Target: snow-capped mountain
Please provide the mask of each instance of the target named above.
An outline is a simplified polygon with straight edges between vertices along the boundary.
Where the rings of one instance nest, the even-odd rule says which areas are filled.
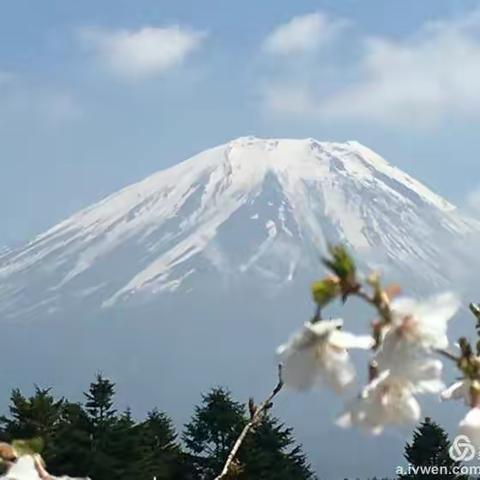
[[[74,303],[106,308],[132,301],[142,301],[173,292],[185,292],[205,288],[207,281],[236,282],[258,280],[281,288],[293,281],[298,273],[318,268],[318,259],[328,242],[345,242],[364,261],[380,268],[411,271],[435,281],[442,280],[437,264],[449,252],[433,246],[432,239],[462,236],[479,227],[458,214],[454,206],[358,142],[325,143],[312,140],[264,140],[247,136],[208,150],[178,165],[162,171],[126,188],[72,216],[36,238],[23,248],[0,255],[0,314],[7,318],[52,314]]]
[[[238,399],[262,398],[276,380],[275,349],[313,313],[307,283],[323,274],[319,259],[328,242],[345,242],[364,266],[379,267],[409,290],[398,274],[433,289],[454,279],[446,269],[459,254],[454,244],[474,244],[480,225],[459,213],[455,207],[357,142],[323,143],[312,140],[268,140],[242,138],[204,152],[176,166],[153,175],[68,218],[23,247],[0,253],[0,317],[2,336],[0,382],[5,391],[16,386],[28,390],[32,384],[55,387],[55,394],[81,397],[81,390],[99,370],[116,380],[121,404],[143,414],[156,406],[174,416],[178,427],[187,421],[202,392],[220,384],[229,388]],[[360,456],[371,459],[373,452],[382,452],[375,468],[402,452],[404,438],[372,439],[335,428],[332,421],[342,406],[325,391],[312,393],[311,399],[283,392],[274,412],[295,429],[295,433],[321,471],[322,457],[338,455],[338,444],[344,452],[357,451],[357,456],[342,455],[343,476],[354,476]],[[355,321],[371,321],[369,310],[350,301],[339,313],[335,304],[328,313],[344,315],[353,331],[361,326]],[[469,317],[464,329],[455,324],[452,338],[472,327]],[[437,414],[445,424],[450,416]]]

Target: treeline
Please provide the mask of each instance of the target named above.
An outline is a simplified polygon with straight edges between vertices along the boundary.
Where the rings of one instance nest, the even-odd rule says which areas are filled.
[[[95,480],[211,480],[220,472],[232,446],[250,416],[244,405],[234,400],[226,389],[215,388],[204,396],[181,434],[177,433],[172,421],[167,414],[156,409],[149,412],[143,421],[136,421],[129,410],[118,412],[115,407],[115,384],[99,374],[85,393],[83,402],[72,402],[64,398],[56,398],[50,389],[36,388],[32,396],[25,396],[19,389],[12,391],[8,415],[0,418],[0,435],[2,441],[38,438],[43,440],[42,455],[51,473],[57,475],[88,476]],[[315,479],[314,475],[300,446],[296,444],[291,429],[268,414],[243,444],[232,478],[240,480],[292,480]]]
[[[136,421],[128,409],[120,413],[115,407],[115,384],[99,374],[84,395],[83,402],[72,402],[64,398],[56,398],[51,390],[36,387],[32,396],[25,396],[18,388],[11,393],[8,415],[0,417],[0,441],[11,442],[21,439],[41,439],[43,444],[42,455],[51,474],[91,478],[96,480],[213,480],[221,471],[231,449],[250,416],[245,405],[234,400],[228,390],[216,388],[205,394],[180,434],[167,414],[154,408],[143,421]],[[315,480],[315,476],[300,446],[295,441],[292,430],[270,415],[266,415],[262,421],[246,439],[228,480]],[[437,424],[427,417],[414,432],[412,443],[406,443],[404,457],[409,466],[451,466],[460,465],[449,457],[450,442],[446,432]],[[428,475],[406,473],[398,475],[399,480],[433,478]],[[466,476],[451,473],[440,478],[455,480],[466,480]]]

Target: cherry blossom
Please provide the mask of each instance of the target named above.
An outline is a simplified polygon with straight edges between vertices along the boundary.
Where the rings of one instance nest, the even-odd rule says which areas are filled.
[[[51,476],[45,469],[42,459],[37,455],[25,455],[18,458],[18,460],[12,464],[5,476],[1,476],[0,480],[82,480],[66,476],[56,477],[58,476]],[[88,478],[83,480],[89,480]]]
[[[475,407],[471,409],[461,421],[459,425],[459,433],[467,436],[472,444],[477,450],[480,449],[480,407]]]
[[[398,377],[391,376],[389,372],[384,372],[365,387],[358,398],[353,400],[337,421],[338,425],[344,428],[355,426],[360,426],[373,434],[380,434],[387,425],[413,424],[419,421],[421,413],[421,408],[408,382],[402,381]]]
[[[447,326],[449,321],[457,312],[460,307],[460,302],[457,296],[450,292],[446,292],[432,297],[422,302],[409,298],[402,298],[392,302],[391,307],[393,320],[391,325],[387,328],[384,341],[388,348],[388,352],[398,354],[404,351],[408,353],[411,345],[428,349],[444,349],[448,347]]]
[[[343,324],[343,320],[331,320],[314,323],[306,323],[301,330],[291,338],[289,342],[279,347],[277,352],[283,365],[283,380],[287,386],[300,390],[309,389],[317,383],[324,382],[336,391],[341,391],[351,384],[355,377],[355,371],[348,352],[349,348],[370,349],[373,345],[373,339],[369,336],[358,336],[340,330]]]

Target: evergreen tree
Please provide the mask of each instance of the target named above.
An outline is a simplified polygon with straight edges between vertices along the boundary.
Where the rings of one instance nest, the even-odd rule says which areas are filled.
[[[234,401],[228,391],[218,388],[203,397],[201,405],[196,407],[192,420],[186,425],[183,438],[193,463],[195,479],[204,480],[213,478],[221,471],[231,449],[241,431],[247,422],[244,405]],[[287,428],[276,419],[267,416],[255,428],[246,439],[239,453],[236,469],[232,477],[238,480],[309,480],[314,478],[301,447],[295,445],[291,429]]]
[[[96,377],[96,381],[90,384],[89,391],[84,394],[86,398],[85,407],[96,429],[101,429],[114,419],[116,411],[113,407],[114,403],[113,400],[115,393],[115,384],[103,376],[100,372]]]
[[[183,437],[188,452],[183,451],[171,420],[166,414],[153,409],[142,423],[135,422],[129,409],[118,415],[114,406],[115,384],[99,374],[86,393],[84,404],[55,399],[50,390],[37,388],[32,396],[27,398],[17,389],[11,393],[10,416],[0,418],[4,440],[41,438],[46,445],[42,453],[52,474],[88,477],[98,480],[180,480],[210,480],[220,472],[235,441],[248,421],[245,407],[232,399],[229,392],[218,387],[203,397],[190,422],[186,425]],[[247,437],[239,453],[236,469],[230,478],[238,480],[311,480],[313,476],[300,447],[295,445],[291,429],[287,428],[276,419],[266,415]]]
[[[196,407],[192,420],[185,427],[183,438],[191,459],[195,473],[195,478],[200,480],[214,478],[221,470],[232,446],[245,424],[245,410],[243,406],[232,399],[230,392],[221,388],[216,388],[206,395],[202,396],[202,404]]]
[[[64,399],[56,400],[51,393],[51,389],[43,389],[36,387],[33,395],[28,398],[23,395],[18,389],[14,389],[11,394],[9,410],[11,418],[5,417],[1,417],[0,421],[3,425],[5,437],[8,440],[41,438],[44,444],[44,448],[42,454],[47,462],[54,458],[56,447],[55,437],[59,427],[64,404]]]
[[[139,426],[133,419],[129,408],[111,425],[108,441],[105,446],[105,451],[111,458],[115,459],[115,465],[110,473],[109,478],[114,478],[117,480],[129,480],[133,479],[144,480],[150,480],[154,477],[147,476],[146,472],[148,463],[147,457],[141,442],[141,434]]]
[[[460,464],[450,458],[449,451],[450,444],[446,432],[436,423],[427,417],[414,433],[412,443],[406,444],[404,457],[410,465],[417,467],[430,466],[446,467],[451,472],[452,467]],[[432,478],[432,473],[414,473],[401,476],[402,479],[415,480],[424,480]],[[442,480],[463,480],[467,477],[450,474],[435,475],[435,478]]]
[[[188,477],[188,471],[187,458],[183,454],[180,447],[177,442],[177,435],[171,419],[164,413],[155,409],[149,413],[146,420],[139,425],[141,433],[140,441],[144,451],[144,455],[147,463],[146,468],[149,474],[148,478],[158,478],[156,480],[179,479]]]
[[[308,480],[313,479],[314,475],[300,446],[295,444],[291,428],[287,428],[277,419],[267,415],[254,431],[252,435],[248,437],[243,449],[240,453],[239,459],[243,467],[238,479],[247,480]]]
[[[56,434],[56,439],[55,443],[56,447],[55,454],[48,464],[50,470],[53,474],[85,477],[89,474],[91,461],[92,449],[91,423],[87,414],[81,404],[65,402],[59,427]]]
[[[113,438],[113,430],[117,421],[118,421],[114,407],[115,384],[101,374],[97,374],[95,382],[91,382],[88,392],[84,393],[86,399],[85,408],[89,422],[90,445],[91,453],[90,457],[89,476],[97,480],[108,480],[115,477],[115,473],[121,468],[121,462],[126,460],[117,458],[112,453],[114,439]]]

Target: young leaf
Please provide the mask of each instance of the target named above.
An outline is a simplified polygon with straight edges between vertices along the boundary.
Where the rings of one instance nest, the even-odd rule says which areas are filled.
[[[355,278],[356,268],[354,261],[347,251],[344,246],[340,245],[329,246],[329,252],[332,258],[326,258],[322,261],[329,269],[343,281],[350,281]]]
[[[38,437],[33,439],[25,440],[15,440],[11,443],[14,450],[18,456],[40,454],[43,449],[44,445],[42,438]]]
[[[321,307],[323,307],[336,298],[340,293],[339,283],[337,279],[333,278],[327,278],[320,281],[313,282],[311,286],[311,290],[313,299],[315,303]]]

